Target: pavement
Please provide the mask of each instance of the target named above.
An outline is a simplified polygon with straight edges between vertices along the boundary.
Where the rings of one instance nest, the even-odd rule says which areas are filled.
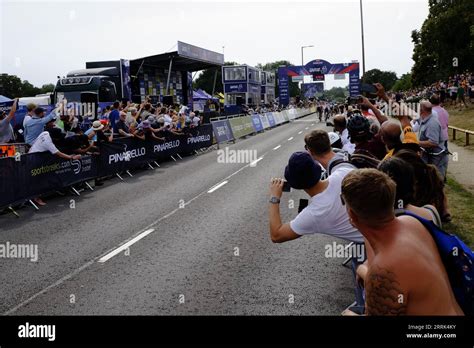
[[[470,150],[451,142],[450,141],[448,146],[449,150],[453,155],[449,156],[448,173],[459,183],[464,186],[464,188],[474,194],[474,153]]]
[[[295,315],[337,315],[353,301],[351,270],[341,265],[343,258],[325,258],[325,245],[341,240],[322,235],[307,236],[282,244],[272,244],[269,236],[267,204],[270,178],[282,175],[291,152],[302,150],[304,134],[314,128],[327,128],[317,122],[314,114],[299,120],[227,145],[230,150],[256,150],[258,160],[252,166],[244,163],[219,163],[216,150],[174,162],[162,163],[160,168],[134,172],[134,177],[108,180],[93,192],[83,192],[80,197],[68,196],[50,199],[47,206],[36,212],[30,207],[20,210],[21,219],[9,214],[0,216],[0,243],[37,244],[39,256],[37,263],[24,259],[0,259],[0,312],[9,315]],[[306,198],[304,192],[284,193],[281,206],[282,220],[287,221],[296,216],[299,199]]]

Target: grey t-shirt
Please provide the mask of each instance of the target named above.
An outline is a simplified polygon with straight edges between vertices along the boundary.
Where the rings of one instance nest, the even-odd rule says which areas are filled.
[[[2,119],[4,120],[0,120],[0,143],[6,143],[14,139],[14,134],[13,129],[10,123],[7,118]]]

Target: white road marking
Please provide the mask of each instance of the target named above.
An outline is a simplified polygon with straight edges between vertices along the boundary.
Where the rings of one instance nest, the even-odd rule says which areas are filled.
[[[110,259],[121,252],[125,250],[135,243],[149,234],[155,231],[155,229],[148,229],[140,234],[129,241],[120,246],[114,250],[110,252],[98,260],[99,263],[103,263]]]
[[[293,137],[291,137],[287,140],[289,141],[293,140]]]
[[[263,156],[254,161],[249,164],[250,167],[255,167],[257,163],[263,159]]]
[[[274,148],[272,149],[275,150],[276,150],[280,148],[282,146],[280,145],[279,145]]]
[[[309,128],[310,127],[306,127],[305,130],[308,130]]]
[[[299,133],[298,131],[298,134],[302,134],[303,132],[304,131],[300,131]]]
[[[227,179],[226,181],[224,181],[214,186],[207,191],[208,193],[212,193],[228,183]]]

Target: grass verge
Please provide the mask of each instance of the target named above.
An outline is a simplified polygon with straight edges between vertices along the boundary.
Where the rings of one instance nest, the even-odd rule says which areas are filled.
[[[450,210],[453,218],[451,222],[443,225],[443,229],[458,236],[472,249],[474,249],[474,195],[468,191],[460,184],[450,177],[448,177],[446,188],[446,193],[448,197]]]

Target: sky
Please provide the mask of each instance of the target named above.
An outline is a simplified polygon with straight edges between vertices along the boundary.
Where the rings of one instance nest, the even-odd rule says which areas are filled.
[[[56,83],[58,75],[63,76],[72,70],[85,68],[85,61],[132,59],[176,50],[176,44],[178,40],[218,52],[224,52],[225,60],[251,65],[286,59],[296,65],[301,65],[301,46],[315,45],[304,50],[304,64],[314,59],[323,59],[333,63],[343,63],[355,60],[362,61],[359,0],[303,1],[264,0],[258,2],[247,0],[235,1],[200,1],[196,0],[162,1],[40,1],[0,0],[0,73],[13,74],[38,86],[48,83]],[[413,62],[411,58],[413,49],[410,34],[413,29],[419,29],[428,14],[428,0],[363,0],[366,70],[374,68],[395,71],[398,76],[410,71]],[[331,76],[326,76],[326,88],[348,85],[348,79],[335,82]]]

